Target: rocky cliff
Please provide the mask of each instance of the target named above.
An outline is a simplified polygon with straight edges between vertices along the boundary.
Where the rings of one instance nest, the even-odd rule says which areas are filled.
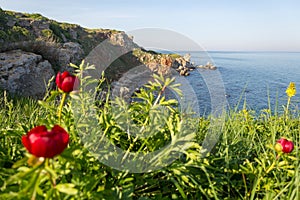
[[[57,71],[72,70],[69,66],[69,63],[79,64],[94,48],[105,41],[113,48],[120,48],[125,52],[110,62],[105,61],[113,56],[113,52],[109,48],[105,53],[100,63],[107,65],[105,73],[108,79],[112,81],[117,80],[126,72],[132,68],[143,64],[149,68],[152,72],[167,74],[172,67],[178,70],[181,75],[189,75],[189,70],[195,68],[187,59],[178,55],[167,55],[145,50],[134,43],[132,38],[121,31],[102,29],[87,29],[75,24],[60,23],[37,14],[30,14],[5,11],[0,8],[0,89],[8,90],[9,92],[19,94],[23,96],[29,96],[37,98],[41,98],[46,90],[46,85],[50,78],[55,75]]]

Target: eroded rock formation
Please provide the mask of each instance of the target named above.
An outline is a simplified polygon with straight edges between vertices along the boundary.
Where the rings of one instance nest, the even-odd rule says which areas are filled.
[[[50,63],[41,57],[43,56],[32,53],[26,52],[19,50],[15,50],[2,53],[0,53],[0,87],[5,90],[9,91],[11,93],[27,97],[42,98],[46,91],[47,85],[49,81],[55,74]]]

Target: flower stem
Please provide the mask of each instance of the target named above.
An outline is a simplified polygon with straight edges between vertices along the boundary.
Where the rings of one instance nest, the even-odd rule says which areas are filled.
[[[288,98],[287,106],[286,110],[287,108],[287,114],[288,112],[288,111],[290,103],[291,98],[289,96]]]
[[[53,171],[51,171],[55,168],[52,166],[51,167],[50,159],[48,158],[46,158],[45,163],[45,169],[48,173],[50,182],[51,182],[53,188],[54,187],[56,186],[56,182],[55,177],[53,177],[53,173],[56,173]],[[52,173],[50,172],[54,172]]]
[[[276,162],[277,161],[274,161],[271,166],[267,169],[266,174],[267,174],[272,170],[274,169]]]
[[[45,167],[49,167],[49,158],[45,158]]]
[[[59,124],[61,123],[61,118],[63,106],[66,99],[67,93],[63,93],[59,108],[58,112],[58,116]]]
[[[291,97],[288,97],[288,99],[285,112],[285,119],[288,120],[289,116],[288,118],[289,111],[289,107],[291,99]]]
[[[273,162],[271,166],[267,169],[266,174],[267,174],[272,170],[273,170],[276,164],[276,163],[279,159],[281,155],[282,154],[278,154],[276,157],[276,158]]]
[[[31,200],[35,200],[36,199],[36,195],[37,189],[40,183],[40,176],[43,169],[41,167],[38,171],[36,176],[34,185],[32,195],[31,196]]]
[[[163,86],[156,99],[153,105],[153,106],[157,105],[157,104],[160,99],[166,88],[166,86]]]

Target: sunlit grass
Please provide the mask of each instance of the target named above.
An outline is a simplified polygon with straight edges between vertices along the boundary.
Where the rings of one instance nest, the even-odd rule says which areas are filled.
[[[131,173],[113,169],[103,164],[93,157],[82,145],[79,137],[73,134],[70,145],[54,165],[57,173],[57,182],[63,184],[69,183],[78,191],[69,190],[65,193],[60,194],[57,190],[49,190],[50,185],[45,184],[39,188],[37,199],[41,199],[46,196],[47,190],[52,191],[49,195],[61,199],[300,199],[299,190],[300,182],[299,173],[300,165],[298,157],[300,138],[300,124],[298,110],[290,110],[292,94],[287,92],[287,105],[285,105],[286,112],[279,114],[269,109],[262,110],[258,113],[252,110],[245,109],[228,111],[221,135],[218,142],[208,156],[202,158],[201,149],[196,146],[187,150],[181,157],[169,165],[157,171],[146,173]],[[0,118],[0,180],[1,190],[0,198],[15,199],[20,188],[24,187],[29,180],[25,179],[13,185],[6,185],[6,180],[17,172],[17,168],[13,168],[14,163],[24,158],[26,151],[21,142],[21,137],[31,128],[47,121],[51,113],[35,100],[20,98],[11,98],[5,93],[1,93]],[[160,135],[148,140],[137,140],[128,136],[115,124],[114,115],[111,111],[111,104],[107,103],[100,109],[102,128],[109,130],[107,134],[116,145],[125,149],[131,148],[134,142],[134,151],[152,151],[149,149],[156,149],[156,145],[162,145],[164,140],[170,140],[169,133],[170,127],[178,122],[173,121],[171,125],[163,128]],[[281,136],[294,142],[295,150],[288,154],[278,154],[273,147]],[[200,117],[196,138],[196,142],[201,145],[209,127],[210,123],[209,117]],[[65,124],[71,124],[68,130],[73,132],[72,116],[69,112],[69,105],[65,105],[63,114],[67,117]],[[140,109],[143,102],[139,102],[130,109],[136,112]],[[131,116],[135,119],[148,119],[145,113],[138,117]],[[142,92],[143,98],[150,94],[146,91]],[[172,114],[175,118],[179,113],[174,110]],[[159,102],[153,99],[149,102]]]

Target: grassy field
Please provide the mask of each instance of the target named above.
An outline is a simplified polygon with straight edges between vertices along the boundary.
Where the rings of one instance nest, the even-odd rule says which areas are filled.
[[[202,143],[208,132],[213,119],[209,117],[194,119],[187,114],[179,112],[177,101],[165,99],[163,95],[166,87],[176,88],[171,79],[156,78],[156,82],[151,83],[134,97],[140,100],[127,104],[121,100],[111,100],[107,98],[94,103],[94,110],[89,108],[89,97],[80,92],[68,96],[66,100],[62,102],[62,92],[53,92],[43,101],[38,101],[21,98],[10,98],[4,91],[0,94],[0,199],[223,199],[300,199],[300,184],[298,151],[300,126],[298,111],[294,109],[292,95],[287,97],[287,105],[283,105],[286,112],[279,114],[270,109],[262,110],[259,114],[247,109],[228,111],[221,127],[221,133],[216,144],[210,153],[203,155]],[[22,144],[21,137],[34,127],[40,125],[52,126],[59,123],[69,134],[70,138],[69,145],[62,154],[52,159],[35,159],[26,150]],[[147,164],[148,171],[143,171],[145,165],[137,166],[129,165],[126,160],[138,164],[139,158],[127,156],[132,154],[137,155],[145,155],[155,151],[160,151],[159,158]],[[291,153],[276,152],[274,148],[275,142],[283,136],[294,143],[295,147]],[[101,135],[108,139],[110,143],[126,152],[120,160],[116,152],[109,151],[102,141]],[[135,123],[130,128],[143,133],[152,134],[149,138],[130,134],[124,127],[128,121]],[[85,123],[82,118],[93,114],[97,115],[96,125]],[[89,83],[88,78],[82,77],[83,66],[77,70],[79,76],[83,83]],[[111,158],[115,158],[114,163],[110,164]],[[175,158],[170,162],[165,160],[169,158]],[[186,129],[190,126],[197,127],[193,129]],[[81,113],[79,117],[73,113]],[[167,145],[167,149],[162,148]]]

